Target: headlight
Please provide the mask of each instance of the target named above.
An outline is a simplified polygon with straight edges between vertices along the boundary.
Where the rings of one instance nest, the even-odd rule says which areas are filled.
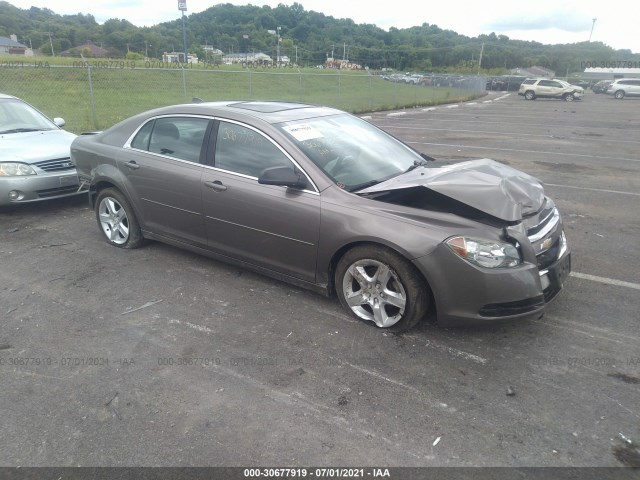
[[[448,239],[444,242],[452,251],[465,260],[471,263],[482,267],[491,268],[507,268],[517,266],[521,264],[521,259],[518,250],[511,243],[497,242],[473,238],[457,236]]]
[[[27,164],[14,162],[0,162],[0,176],[17,176],[36,175],[35,171],[32,167]]]

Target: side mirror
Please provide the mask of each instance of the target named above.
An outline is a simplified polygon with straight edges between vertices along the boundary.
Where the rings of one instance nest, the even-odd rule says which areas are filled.
[[[294,188],[305,188],[307,185],[306,177],[301,173],[296,173],[292,167],[288,166],[277,166],[267,168],[262,171],[258,181],[259,184],[283,186]]]
[[[54,124],[59,127],[63,127],[66,123],[64,119],[59,117],[55,117],[53,120]]]

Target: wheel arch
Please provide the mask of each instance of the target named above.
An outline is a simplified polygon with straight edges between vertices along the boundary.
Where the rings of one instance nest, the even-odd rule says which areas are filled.
[[[429,301],[429,307],[426,316],[436,315],[436,302],[430,282],[424,274],[411,260],[402,250],[393,245],[381,242],[370,240],[359,240],[347,243],[343,245],[335,251],[329,262],[327,274],[328,278],[327,293],[334,298],[337,295],[335,281],[336,268],[339,261],[347,252],[356,247],[365,246],[378,247],[389,250],[393,252],[406,260],[420,277],[428,289]]]
[[[102,190],[109,188],[114,188],[123,193],[121,188],[113,182],[108,180],[99,180],[91,185],[89,192],[89,197],[91,208],[95,210],[95,203],[98,196]]]

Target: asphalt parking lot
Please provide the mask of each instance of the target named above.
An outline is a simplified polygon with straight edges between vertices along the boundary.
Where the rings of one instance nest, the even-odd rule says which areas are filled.
[[[0,413],[0,466],[236,466],[259,465],[300,466],[639,466],[640,418],[640,257],[636,251],[640,230],[640,99],[617,100],[588,92],[581,103],[546,100],[526,101],[515,93],[495,93],[465,104],[371,114],[369,120],[441,161],[493,158],[540,178],[562,211],[573,256],[573,274],[543,319],[477,328],[446,329],[427,323],[398,336],[350,319],[335,300],[159,243],[129,252],[107,246],[83,197],[7,209],[0,213]]]

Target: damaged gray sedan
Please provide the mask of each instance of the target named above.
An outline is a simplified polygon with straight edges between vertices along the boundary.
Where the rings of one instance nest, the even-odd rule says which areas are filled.
[[[329,295],[335,293],[344,307],[357,318],[394,331],[406,331],[432,312],[441,325],[485,323],[497,320],[540,317],[546,306],[561,290],[570,270],[570,254],[560,214],[538,180],[524,173],[488,159],[446,165],[435,162],[362,119],[334,109],[292,103],[252,101],[188,104],[157,109],[132,117],[95,136],[77,137],[70,151],[81,180],[90,186],[90,201],[102,236],[115,247],[136,248],[150,238],[241,266]]]

